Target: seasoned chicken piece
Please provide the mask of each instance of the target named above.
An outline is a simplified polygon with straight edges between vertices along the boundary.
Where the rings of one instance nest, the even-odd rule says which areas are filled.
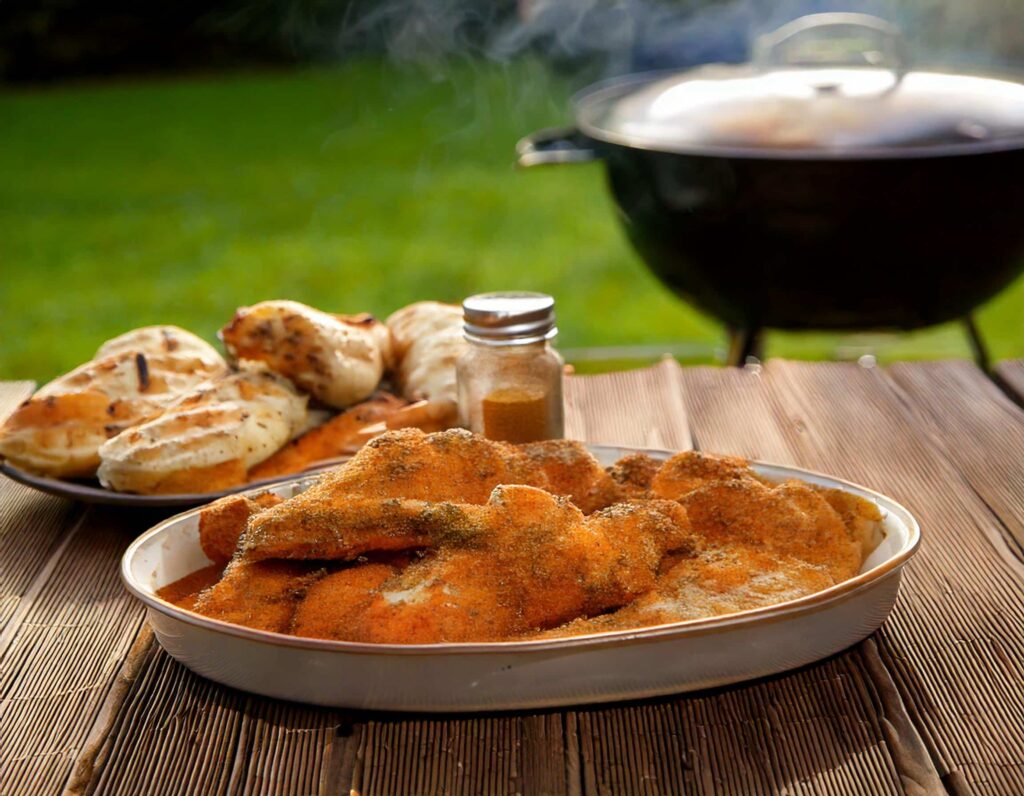
[[[882,527],[883,515],[876,504],[857,495],[838,489],[816,486],[812,488],[821,495],[839,514],[851,535],[860,543],[862,560],[867,558],[881,542],[884,536]]]
[[[296,607],[305,595],[308,588],[326,574],[321,564],[313,562],[281,561],[250,562],[237,557],[228,566],[219,582],[199,594],[195,600],[193,610],[208,617],[260,630],[288,633]]]
[[[570,440],[552,440],[518,445],[518,450],[527,458],[531,467],[544,476],[546,484],[541,483],[546,490],[554,494],[569,497],[575,505],[587,514],[615,503],[612,493],[614,486],[610,476],[582,443]]]
[[[426,400],[431,407],[430,412],[441,419],[440,428],[456,426],[458,420],[456,364],[469,345],[464,338],[461,307],[430,301],[422,301],[407,306],[393,313],[386,321],[392,335],[396,363],[395,374],[404,397],[411,401]]]
[[[369,498],[356,495],[323,509],[318,509],[307,501],[301,506],[295,503],[315,487],[281,505],[253,516],[239,545],[240,551],[250,560],[283,559],[315,559],[349,561],[370,552],[410,550],[427,546],[433,532],[451,520],[450,532],[456,534],[462,531],[455,523],[466,523],[466,515],[458,511],[462,504],[438,503],[416,500]]]
[[[744,545],[720,548],[708,548],[696,556],[680,560],[659,581],[655,590],[643,596],[628,608],[640,624],[655,624],[732,613],[787,601],[823,590],[839,581],[823,567],[814,565],[790,555],[764,552]]]
[[[371,549],[395,550],[422,545],[423,540],[410,517],[431,507],[416,502],[472,504],[486,503],[495,487],[501,484],[533,485],[568,497],[586,509],[593,508],[607,474],[579,443],[562,441],[522,447],[491,441],[459,429],[427,435],[415,429],[404,429],[375,438],[340,468],[324,475],[319,483],[283,505],[253,519],[245,546],[249,554],[258,557],[310,557],[313,551],[324,558],[342,558]],[[356,549],[350,533],[357,527],[361,533],[375,533],[373,540],[361,536]]]
[[[689,451],[674,455],[662,465],[651,481],[650,492],[652,497],[674,500],[679,500],[688,493],[708,483],[733,480],[748,481],[757,481],[756,477],[749,468],[749,463],[742,458],[710,454],[697,451]]]
[[[841,517],[817,491],[809,485],[796,481],[770,486],[751,480],[734,480],[712,483],[689,492],[680,501],[686,509],[695,534],[711,547],[727,545],[745,546],[776,555],[788,555],[822,568],[838,581],[851,577],[859,571],[862,563],[860,542],[844,524]]]
[[[212,367],[225,368],[224,360],[216,349],[204,340],[188,331],[172,325],[159,325],[137,328],[107,341],[100,346],[93,359],[98,360],[111,355],[124,352],[142,353],[148,356],[171,355],[193,357],[207,363]]]
[[[354,435],[350,444],[350,452],[356,452],[369,441],[389,431],[410,428],[418,429],[426,433],[433,433],[450,429],[454,426],[456,420],[449,405],[443,402],[420,400],[403,406],[379,422],[364,427]]]
[[[307,397],[299,394],[289,382],[269,372],[242,372],[223,376],[181,398],[159,417],[122,433],[101,446],[98,475],[103,485],[116,490],[148,494],[211,492],[245,483],[247,469],[268,457],[286,443],[304,426]]]
[[[73,478],[94,476],[100,461],[98,450],[102,444],[125,429],[134,426],[160,414],[170,403],[208,379],[227,372],[227,365],[212,347],[184,331],[175,338],[181,343],[174,351],[160,350],[147,335],[141,335],[136,347],[131,342],[138,330],[104,344],[99,351],[110,351],[47,384],[9,416],[0,431],[0,455],[23,469],[54,477]]]
[[[318,511],[336,502],[344,502],[354,495],[382,498],[401,498],[483,504],[487,501],[493,488],[500,484],[519,483],[546,486],[546,479],[515,446],[494,442],[458,428],[428,435],[416,429],[403,429],[385,434],[369,442],[353,458],[338,469],[324,475],[319,484],[293,499],[296,514],[303,510]]]
[[[357,641],[385,643],[424,643],[503,639],[533,629],[553,626],[579,615],[589,615],[620,606],[653,587],[659,564],[667,551],[687,548],[691,543],[685,512],[674,502],[659,501],[614,507],[588,517],[566,500],[528,486],[498,486],[486,505],[430,504],[400,515],[436,553],[387,578],[382,570],[365,574],[372,584],[369,599],[349,597],[366,584],[358,569],[322,583],[315,594],[317,623],[302,621],[303,609],[297,614],[296,632]]]
[[[327,405],[341,409],[364,400],[376,390],[385,369],[391,362],[391,340],[388,328],[369,315],[349,316],[331,315],[294,301],[266,301],[253,306],[240,308],[230,323],[220,331],[230,357],[236,361],[257,361],[293,382]]]
[[[634,500],[645,500],[651,498],[651,484],[664,463],[644,453],[635,453],[623,457],[607,470],[610,480],[609,490],[604,499],[609,504]]]
[[[825,569],[790,556],[759,551],[749,546],[710,547],[696,555],[682,556],[663,574],[658,577],[655,587],[616,612],[576,620],[539,635],[547,638],[580,635],[638,628],[734,613],[796,599],[828,588],[838,582]]]
[[[651,481],[650,496],[686,501],[686,496],[698,488],[728,482],[740,482],[740,491],[753,484],[760,484],[769,488],[780,489],[776,485],[760,477],[749,468],[749,463],[740,458],[695,452],[685,452],[672,457],[658,470]],[[882,515],[875,504],[849,492],[810,485],[797,481],[790,481],[793,490],[789,497],[808,508],[812,513],[823,511],[820,501],[816,501],[808,492],[819,494],[837,512],[852,539],[860,544],[860,562],[876,548],[882,537]],[[775,495],[784,494],[787,490],[783,489]],[[756,494],[758,489],[751,487],[751,492]],[[728,491],[718,494],[732,494]]]
[[[247,480],[256,481],[286,474],[301,472],[318,462],[352,453],[359,448],[353,446],[356,441],[363,443],[360,433],[367,427],[386,420],[394,415],[405,406],[406,402],[386,392],[379,392],[369,399],[356,405],[310,430],[251,469]]]
[[[282,498],[270,492],[264,492],[253,496],[231,495],[215,500],[201,510],[199,516],[199,539],[202,550],[210,560],[223,566],[228,563],[234,554],[240,537],[246,528],[249,517],[282,502]]]
[[[380,587],[387,581],[399,573],[399,568],[385,564],[368,563],[339,570],[327,575],[310,587],[296,609],[290,631],[299,636],[334,639],[343,638],[345,625],[348,618],[357,616],[367,610],[377,597]]]

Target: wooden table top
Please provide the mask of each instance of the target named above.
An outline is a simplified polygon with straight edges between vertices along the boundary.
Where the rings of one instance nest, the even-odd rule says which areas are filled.
[[[286,703],[235,691],[196,677],[159,649],[146,625],[142,608],[120,585],[117,562],[130,540],[160,517],[157,513],[71,504],[0,479],[0,794],[91,793],[158,794],[284,793],[369,794],[410,793],[1024,793],[1024,414],[1011,396],[1024,397],[1024,363],[1003,363],[994,381],[966,362],[916,363],[867,370],[856,365],[774,361],[755,369],[682,368],[670,360],[650,369],[569,380],[567,435],[592,442],[729,452],[828,472],[890,494],[917,514],[924,532],[923,550],[908,568],[896,608],[880,632],[844,653],[788,674],[716,690],[614,706],[453,717],[359,713]],[[0,383],[0,415],[29,393],[30,383]]]

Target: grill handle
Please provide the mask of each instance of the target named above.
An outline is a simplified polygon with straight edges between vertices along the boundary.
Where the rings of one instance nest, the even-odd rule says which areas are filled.
[[[821,13],[800,17],[772,32],[759,37],[755,42],[753,62],[763,69],[782,68],[789,66],[810,66],[867,65],[892,70],[898,84],[911,66],[907,43],[899,27],[881,18],[862,13]]]
[[[594,147],[593,141],[574,127],[561,127],[541,130],[522,138],[516,145],[517,160],[516,164],[519,168],[570,163],[581,163],[597,160],[600,156]]]

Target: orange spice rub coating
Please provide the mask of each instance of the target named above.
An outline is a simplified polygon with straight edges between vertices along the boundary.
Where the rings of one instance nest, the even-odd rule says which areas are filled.
[[[458,429],[428,435],[414,428],[389,433],[370,442],[344,466],[323,476],[319,483],[286,503],[252,518],[244,545],[248,554],[255,558],[307,558],[348,559],[370,550],[395,550],[424,546],[428,542],[417,518],[422,511],[430,528],[438,528],[439,519],[426,516],[439,510],[427,504],[484,505],[497,485],[522,484],[564,493],[589,509],[600,504],[591,496],[600,494],[600,484],[611,480],[581,444],[563,441],[519,448],[488,440]]]
[[[211,564],[166,585],[157,591],[158,597],[179,607],[189,610],[194,610],[199,593],[215,585],[223,577],[224,568],[223,564]]]
[[[625,500],[650,499],[653,479],[661,470],[663,463],[644,453],[635,453],[623,457],[607,470],[614,489],[608,497],[609,504]]]
[[[737,457],[712,455],[696,451],[688,451],[676,455],[667,460],[658,470],[650,481],[650,492],[653,497],[674,500],[679,500],[688,493],[707,483],[736,480],[743,481],[759,480],[750,469],[747,460]]]
[[[211,503],[199,513],[199,539],[203,551],[211,561],[225,565],[234,555],[239,539],[246,528],[249,517],[282,502],[281,498],[270,492],[265,492],[251,497],[238,495],[227,496]]]
[[[779,555],[788,555],[823,568],[838,579],[849,577],[860,568],[862,559],[859,540],[855,539],[838,514],[824,498],[808,485],[793,480],[771,487],[755,481],[725,481],[706,485],[684,496],[681,501],[688,513],[694,530],[708,546],[743,546]]]
[[[231,563],[218,583],[198,595],[193,610],[211,618],[256,629],[277,632],[288,632],[296,609],[309,587],[324,575],[325,571],[319,562],[279,561],[250,562],[237,557]]]
[[[567,501],[527,486],[500,486],[486,506],[450,506],[453,511],[464,512],[456,522],[463,530],[458,535],[441,528],[430,541],[438,551],[385,580],[375,581],[369,600],[329,596],[334,591],[347,596],[361,577],[357,570],[322,581],[314,593],[318,602],[328,601],[339,609],[327,623],[296,622],[297,633],[374,643],[423,643],[503,639],[623,605],[653,587],[659,564],[667,551],[688,547],[691,541],[684,511],[675,503],[659,502],[618,506],[587,517]]]
[[[543,637],[560,637],[623,630],[734,613],[798,598],[831,587],[835,582],[828,572],[792,556],[780,556],[754,550],[748,546],[707,548],[696,556],[682,557],[659,577],[654,588],[618,611],[591,618],[578,619],[539,635]]]
[[[677,455],[661,466],[643,455],[630,456],[605,472],[578,444],[560,442],[508,447],[458,431],[432,435],[411,431],[388,434],[306,493],[251,517],[235,558],[220,583],[200,595],[195,610],[227,621],[306,636],[373,643],[421,643],[483,641],[601,632],[741,611],[813,593],[853,576],[878,539],[881,515],[875,505],[852,494],[791,481],[775,485],[757,476],[742,459],[691,452]],[[507,482],[517,477],[545,487]]]
[[[553,494],[570,497],[573,502],[583,513],[588,514],[616,502],[611,496],[614,484],[610,476],[582,443],[568,440],[551,440],[526,444],[518,446],[519,451],[527,458],[531,467],[537,468],[546,482],[537,484]]]

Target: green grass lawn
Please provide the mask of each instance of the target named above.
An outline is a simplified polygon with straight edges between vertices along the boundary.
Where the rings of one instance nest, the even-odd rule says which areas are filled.
[[[708,356],[722,340],[717,325],[684,306],[648,275],[619,232],[598,165],[517,172],[512,167],[515,141],[535,128],[566,121],[569,88],[536,64],[462,66],[440,78],[372,63],[354,63],[334,70],[226,75],[0,92],[0,378],[48,378],[90,357],[100,341],[134,326],[162,322],[181,324],[211,338],[237,306],[279,296],[300,300],[331,311],[385,313],[421,297],[455,301],[480,290],[526,288],[550,292],[558,298],[562,347],[694,343],[695,356]],[[852,356],[871,346],[888,358],[966,355],[966,349],[955,327],[894,339],[839,338],[826,335],[774,335],[770,353],[807,357]],[[981,324],[999,357],[1024,356],[1024,284],[1018,284],[982,312]]]

